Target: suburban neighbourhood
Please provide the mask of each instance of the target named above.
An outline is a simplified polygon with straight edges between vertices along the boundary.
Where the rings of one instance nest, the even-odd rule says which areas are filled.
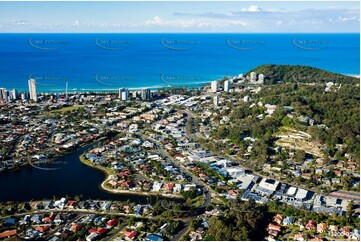
[[[255,213],[260,218],[253,229],[262,231],[258,236],[270,241],[281,240],[305,241],[334,240],[360,240],[359,222],[360,210],[359,185],[359,165],[354,154],[341,151],[347,148],[345,143],[336,144],[333,156],[329,150],[328,144],[315,139],[316,130],[328,129],[327,125],[304,115],[299,115],[298,108],[290,105],[277,105],[262,94],[269,86],[264,83],[264,75],[252,72],[248,75],[241,75],[216,81],[200,89],[192,90],[182,89],[134,92],[130,93],[121,89],[116,93],[93,93],[57,95],[47,94],[40,96],[38,101],[20,100],[2,101],[1,106],[1,158],[0,167],[2,172],[16,172],[27,167],[34,169],[48,169],[54,160],[81,147],[94,144],[78,157],[86,165],[104,172],[107,176],[98,189],[123,196],[130,194],[149,197],[147,204],[140,203],[63,197],[39,201],[1,202],[0,239],[49,240],[172,240],[218,240],[219,233],[214,229],[224,220],[237,214]],[[326,88],[325,92],[338,92],[337,84],[317,84],[311,83],[302,88]],[[279,115],[279,128],[273,123]],[[261,209],[266,209],[267,215],[259,215]],[[234,135],[233,130],[244,130]],[[163,199],[179,199],[173,201]]]

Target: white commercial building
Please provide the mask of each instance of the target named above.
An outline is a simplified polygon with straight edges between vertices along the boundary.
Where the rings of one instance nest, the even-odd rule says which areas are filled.
[[[296,195],[295,196],[296,199],[300,201],[302,201],[306,200],[308,193],[308,191],[304,189],[299,188],[297,191]]]
[[[266,178],[263,178],[259,185],[261,187],[272,191],[276,191],[279,184],[279,182],[275,180]]]

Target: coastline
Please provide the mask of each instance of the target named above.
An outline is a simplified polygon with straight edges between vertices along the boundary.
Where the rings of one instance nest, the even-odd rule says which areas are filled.
[[[111,175],[107,169],[103,167],[98,166],[91,163],[84,157],[84,153],[80,155],[79,159],[82,163],[91,167],[99,170],[106,174],[106,179],[101,183],[100,188],[110,193],[117,194],[128,194],[144,196],[157,196],[168,198],[172,198],[183,199],[183,195],[173,194],[156,193],[150,192],[132,191],[126,190],[122,190],[112,189],[105,186],[106,182],[111,179]]]

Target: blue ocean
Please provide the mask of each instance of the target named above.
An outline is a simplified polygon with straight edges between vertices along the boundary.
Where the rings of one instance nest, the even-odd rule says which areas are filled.
[[[63,92],[67,83],[70,92],[116,90],[121,87],[136,89],[144,87],[155,89],[165,87],[198,87],[215,80],[244,73],[262,64],[278,64],[307,65],[339,73],[351,75],[360,75],[360,34],[355,34],[0,34],[0,86],[9,89],[15,88],[22,92],[28,89],[27,79],[31,78],[36,79],[38,90],[44,92]]]

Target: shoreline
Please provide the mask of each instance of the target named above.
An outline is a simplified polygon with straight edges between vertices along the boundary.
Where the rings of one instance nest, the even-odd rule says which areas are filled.
[[[91,145],[102,140],[106,138],[106,136],[102,137],[100,137],[89,142],[90,143],[81,144],[77,147],[73,149],[67,150],[62,151],[55,156],[44,161],[40,160],[33,162],[29,161],[29,162],[17,167],[13,169],[7,170],[0,170],[0,174],[4,172],[16,172],[21,170],[25,168],[29,168],[32,167],[38,169],[42,169],[42,168],[35,165],[42,164],[51,164],[52,161],[55,161],[59,159],[60,158],[73,153],[89,145]],[[59,168],[55,168],[53,169],[57,169]],[[52,169],[54,168],[49,168]]]
[[[84,158],[84,154],[83,154],[79,156],[79,160],[84,164],[93,168],[97,169],[101,171],[106,174],[106,178],[100,185],[101,189],[110,193],[115,194],[129,194],[143,196],[157,196],[157,195],[161,197],[170,198],[183,199],[183,195],[173,194],[156,193],[150,192],[134,191],[126,190],[122,190],[112,189],[105,186],[106,182],[111,179],[112,174],[110,174],[107,168],[102,167],[89,163],[85,157]]]

